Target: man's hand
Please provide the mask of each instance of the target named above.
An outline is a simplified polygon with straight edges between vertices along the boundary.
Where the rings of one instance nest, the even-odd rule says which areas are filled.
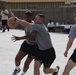
[[[14,42],[22,39],[20,38],[22,37],[20,37],[13,35],[12,35],[11,39],[13,40],[11,41],[15,41]]]
[[[20,37],[14,35],[13,34],[11,38],[13,42],[14,41],[15,43],[15,41],[22,40],[26,39],[31,42],[34,41],[35,41],[36,32],[34,31],[32,31],[29,35]]]
[[[65,58],[66,56],[67,58],[68,53],[66,50],[64,53]]]

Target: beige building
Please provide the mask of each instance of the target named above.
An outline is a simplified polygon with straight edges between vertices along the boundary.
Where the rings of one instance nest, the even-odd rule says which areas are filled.
[[[42,9],[53,8],[67,5],[71,4],[71,2],[76,1],[76,0],[6,0],[7,4],[7,8],[14,9]]]
[[[37,13],[41,13],[45,14],[46,18],[46,22],[44,23],[46,23],[51,19],[55,22],[57,22],[64,23],[62,22],[67,23],[67,21],[71,21],[69,22],[73,23],[73,17],[72,16],[75,10],[76,10],[76,6],[70,6],[72,2],[76,1],[76,0],[6,0],[6,5],[8,9],[15,9],[13,10],[14,12],[17,16],[17,17],[22,18],[23,18],[22,13],[23,15],[26,9],[29,9],[34,12],[34,17]],[[19,9],[19,10],[15,10],[18,9]],[[20,9],[25,9],[23,10]],[[36,10],[33,10],[34,9]]]
[[[75,1],[76,1],[76,0],[66,0],[65,3],[66,4],[70,4]]]
[[[68,4],[73,0],[6,0],[7,4],[7,8],[14,9],[42,9],[53,8],[63,6],[66,4]]]
[[[71,4],[71,2],[76,1],[76,0],[6,0],[7,4],[7,8],[14,9],[42,9],[53,8],[67,5]]]

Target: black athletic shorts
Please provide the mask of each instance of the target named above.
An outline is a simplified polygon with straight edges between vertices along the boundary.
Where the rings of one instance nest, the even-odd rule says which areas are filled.
[[[35,57],[35,54],[38,48],[37,44],[33,45],[29,44],[25,41],[24,41],[21,46],[20,49],[20,51],[22,51],[28,54],[28,57],[33,58]]]
[[[7,20],[2,20],[2,25],[5,26],[7,25]]]
[[[69,59],[70,61],[70,59],[74,62],[76,63],[76,48],[73,53]]]
[[[41,62],[44,66],[45,67],[50,67],[51,65],[54,61],[56,57],[55,51],[53,47],[51,48],[50,48],[46,50],[37,50],[36,53],[37,51],[35,58],[35,60],[41,61]]]

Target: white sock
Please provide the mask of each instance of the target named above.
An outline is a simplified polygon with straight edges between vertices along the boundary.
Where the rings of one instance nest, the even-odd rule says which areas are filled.
[[[25,72],[22,72],[22,75],[25,75]]]
[[[16,66],[15,70],[16,68],[18,71],[19,67],[20,66]]]
[[[58,70],[58,68],[56,68],[55,72],[59,71]]]

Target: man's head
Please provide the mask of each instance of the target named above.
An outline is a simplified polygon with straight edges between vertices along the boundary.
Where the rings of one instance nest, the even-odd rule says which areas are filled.
[[[25,19],[27,22],[31,22],[32,20],[32,16],[33,16],[31,11],[26,11],[25,14]]]
[[[45,16],[42,14],[37,14],[34,20],[35,24],[43,24],[44,22]]]

